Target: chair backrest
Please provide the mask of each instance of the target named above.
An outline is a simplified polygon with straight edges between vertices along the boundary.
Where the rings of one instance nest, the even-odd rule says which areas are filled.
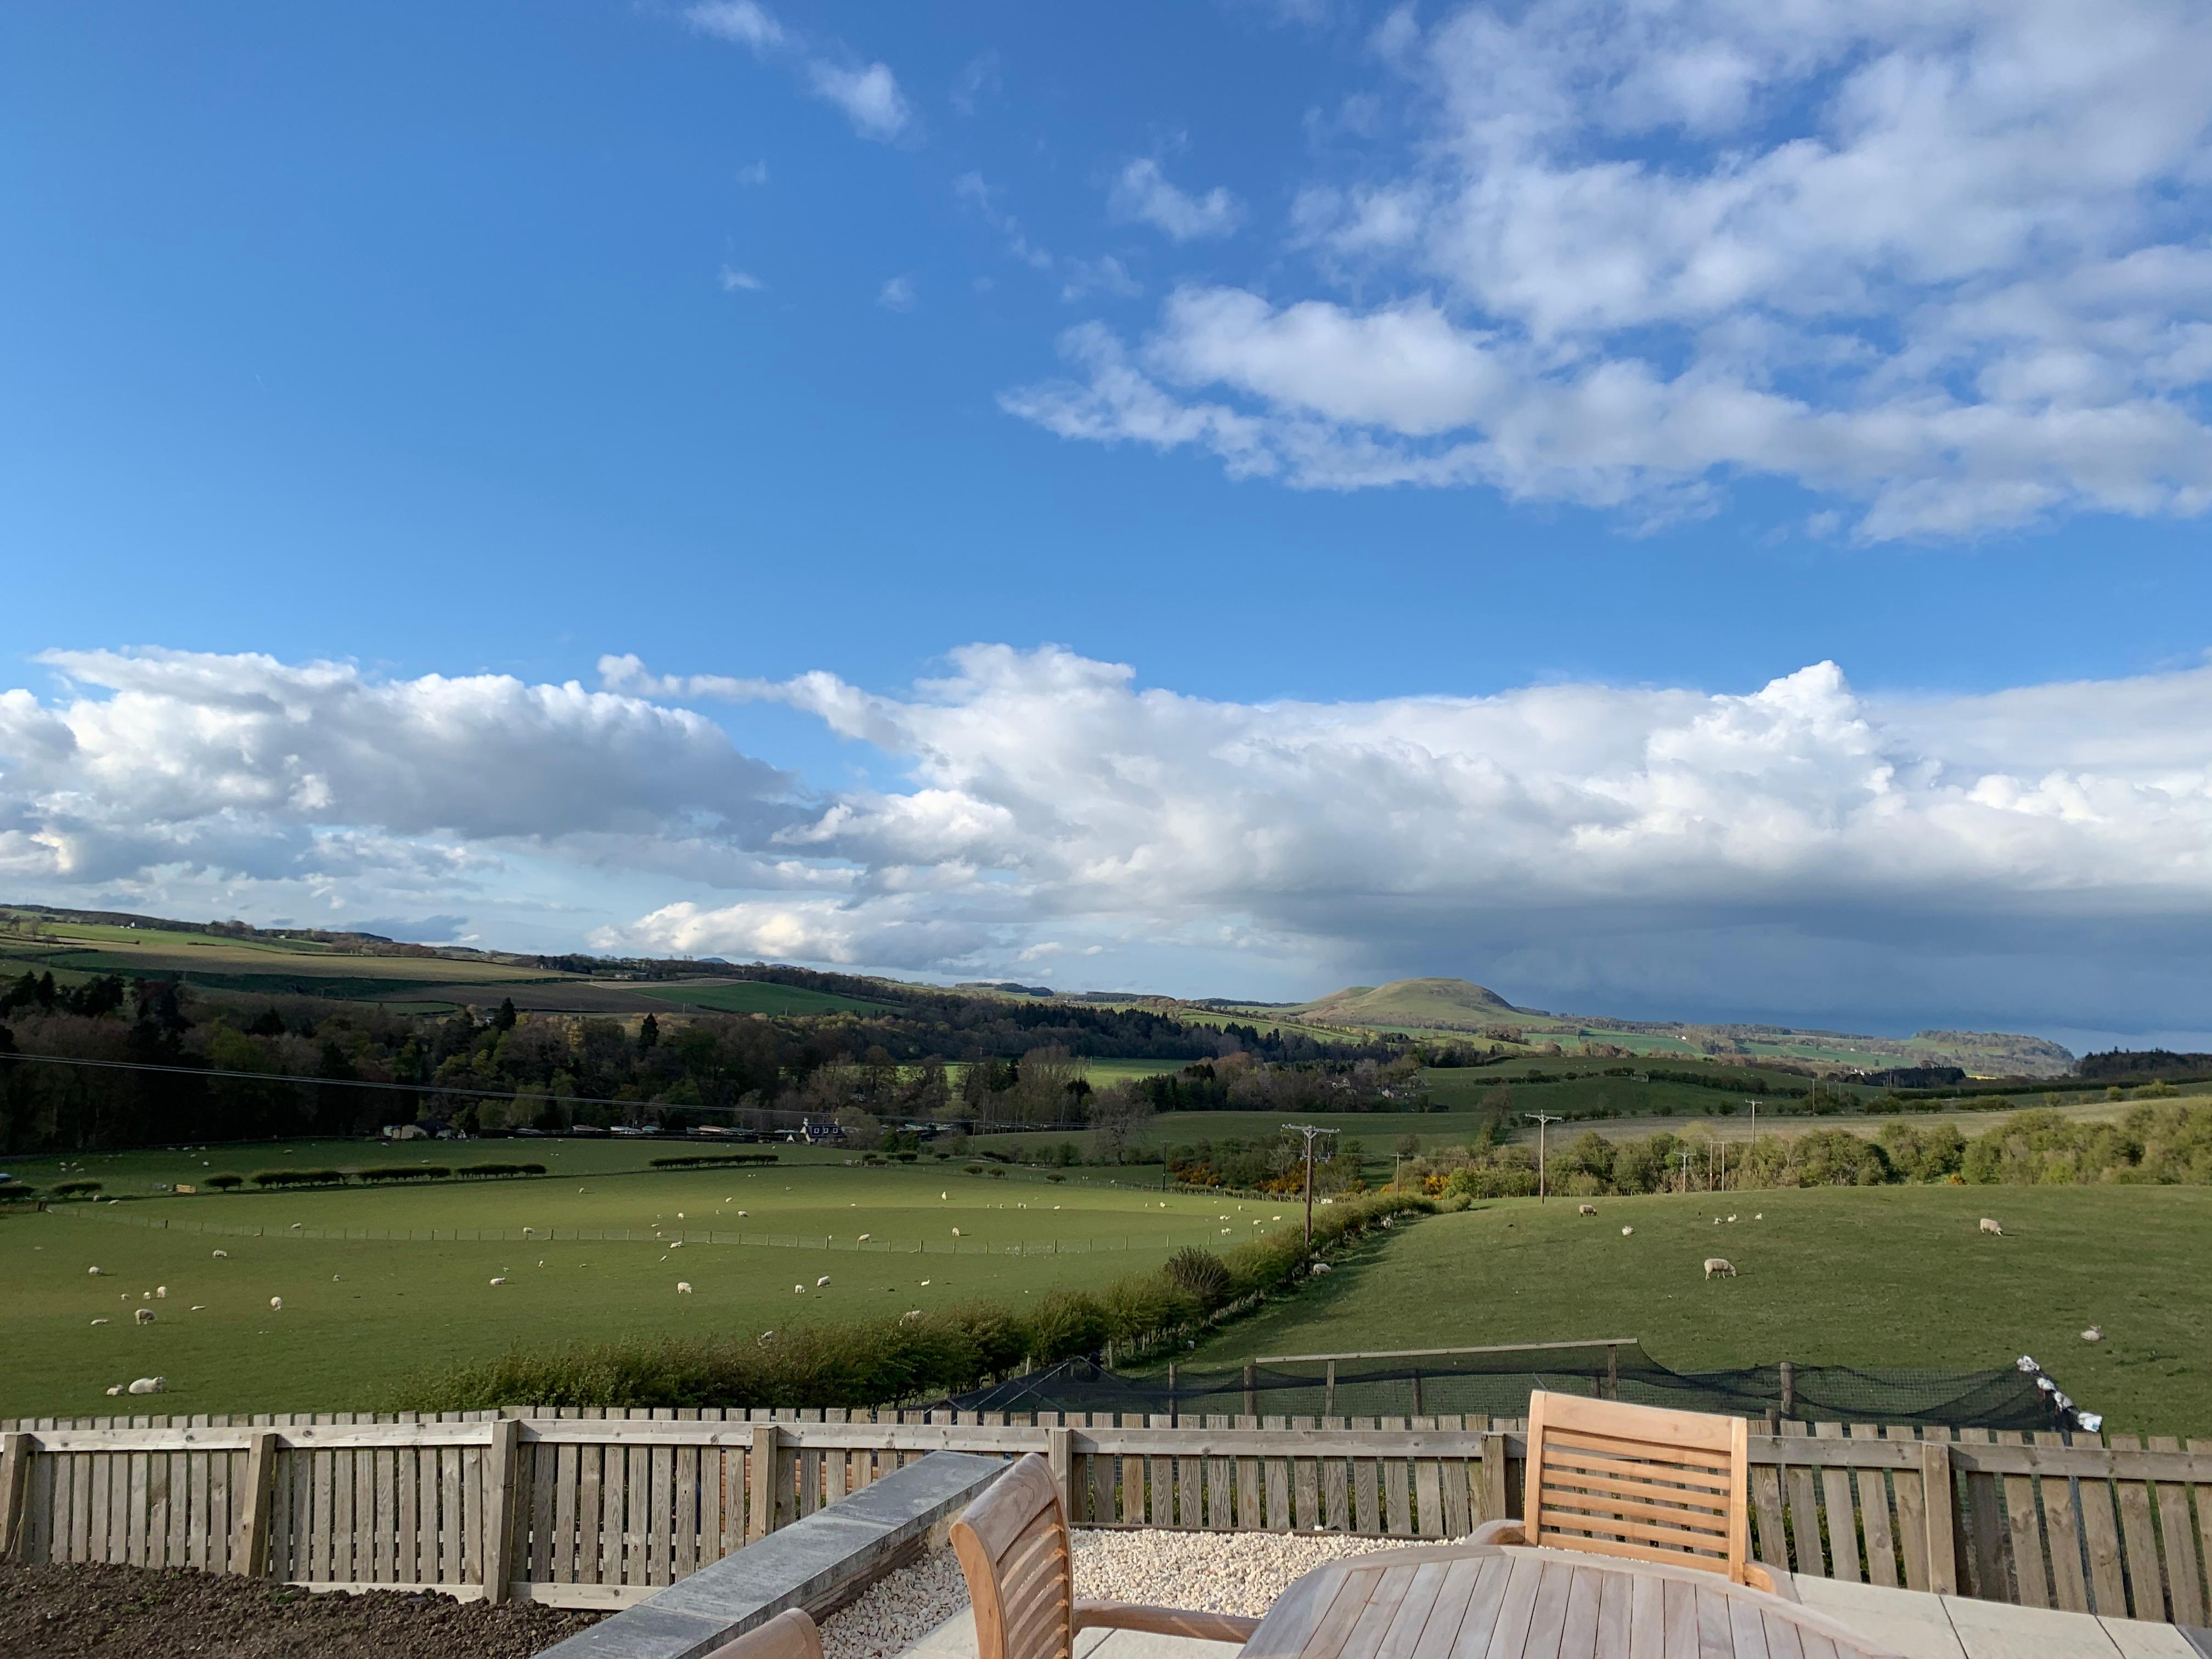
[[[1707,1569],[1743,1583],[1748,1552],[1747,1421],[1737,1418],[1635,1406],[1538,1391],[1530,1396],[1522,1532],[1528,1543]]]
[[[1062,1502],[1047,1460],[1032,1454],[1018,1460],[952,1524],[951,1540],[969,1587],[975,1613],[978,1659],[1072,1659],[1073,1600],[1070,1536]]]
[[[794,1608],[784,1612],[711,1653],[708,1659],[823,1659],[817,1626],[804,1610]]]

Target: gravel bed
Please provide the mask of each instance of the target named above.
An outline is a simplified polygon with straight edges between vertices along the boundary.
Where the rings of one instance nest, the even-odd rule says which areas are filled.
[[[1074,1574],[1077,1595],[1255,1616],[1264,1613],[1296,1578],[1330,1561],[1379,1549],[1401,1547],[1409,1540],[1310,1534],[1080,1530],[1074,1533]],[[969,1607],[968,1591],[956,1559],[949,1547],[882,1580],[823,1627],[824,1659],[891,1659]]]

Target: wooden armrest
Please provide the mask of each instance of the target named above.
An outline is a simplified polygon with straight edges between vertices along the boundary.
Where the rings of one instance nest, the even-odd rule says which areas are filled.
[[[1467,1540],[1468,1544],[1494,1546],[1522,1545],[1527,1541],[1522,1522],[1508,1518],[1489,1522],[1478,1528]]]
[[[1200,1611],[1173,1609],[1146,1605],[1079,1599],[1073,1605],[1073,1629],[1102,1626],[1140,1631],[1156,1634],[1239,1644],[1246,1643],[1261,1625],[1258,1619]]]
[[[1745,1566],[1744,1581],[1747,1587],[1795,1602],[1799,1601],[1790,1575],[1785,1573],[1777,1574],[1760,1564],[1748,1563]]]

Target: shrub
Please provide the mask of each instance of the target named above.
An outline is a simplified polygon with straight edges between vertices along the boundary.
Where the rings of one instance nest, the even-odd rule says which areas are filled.
[[[542,1164],[530,1163],[483,1162],[459,1167],[453,1172],[458,1176],[467,1178],[492,1178],[510,1177],[528,1175],[544,1175],[547,1170]]]
[[[252,1183],[264,1189],[307,1186],[323,1186],[343,1184],[347,1177],[343,1171],[333,1169],[268,1170],[256,1171],[250,1178]]]
[[[1064,1182],[1066,1177],[1064,1174],[1055,1171],[1048,1174],[1046,1178],[1048,1182],[1058,1183]]]
[[[222,1191],[228,1191],[243,1185],[246,1178],[234,1172],[222,1172],[205,1178],[201,1184]]]
[[[52,1196],[59,1199],[88,1198],[97,1194],[102,1188],[102,1182],[97,1180],[73,1180],[58,1183],[51,1189]]]
[[[684,1168],[714,1165],[753,1164],[772,1164],[779,1162],[779,1154],[774,1152],[755,1152],[708,1153],[661,1157],[650,1160],[650,1168]]]
[[[1202,1302],[1209,1310],[1229,1299],[1231,1273],[1219,1256],[1197,1247],[1188,1247],[1170,1258],[1163,1271],[1170,1281],[1187,1294]]]
[[[447,1178],[453,1173],[449,1167],[423,1164],[412,1166],[398,1165],[375,1167],[359,1171],[357,1178],[365,1182],[378,1182]]]

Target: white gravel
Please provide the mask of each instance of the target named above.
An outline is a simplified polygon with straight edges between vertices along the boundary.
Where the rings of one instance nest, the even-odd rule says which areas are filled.
[[[1077,1530],[1073,1537],[1077,1595],[1256,1616],[1263,1614],[1296,1578],[1325,1562],[1419,1540],[1364,1538],[1328,1534],[1228,1533]],[[956,1558],[948,1547],[884,1578],[823,1627],[825,1659],[892,1659],[969,1607],[968,1591]]]

